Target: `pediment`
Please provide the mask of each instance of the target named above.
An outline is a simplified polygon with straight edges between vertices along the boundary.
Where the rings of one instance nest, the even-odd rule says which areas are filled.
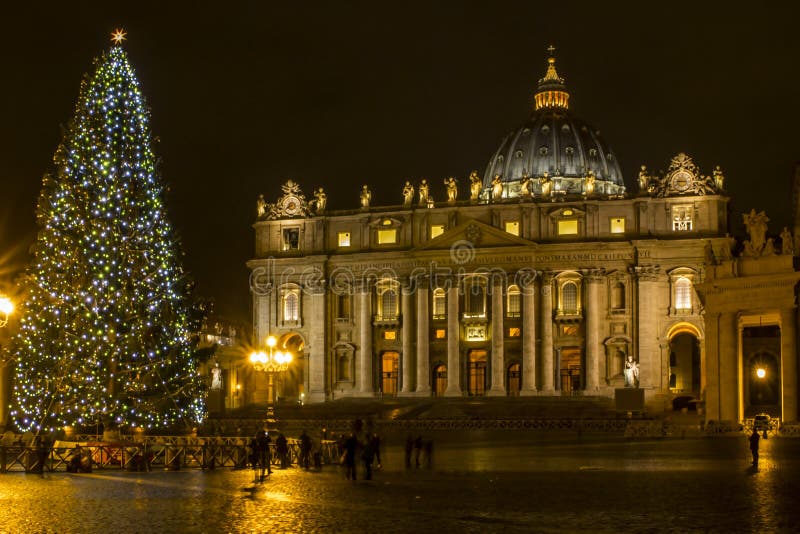
[[[526,245],[527,246],[536,245],[535,242],[519,237],[474,219],[470,219],[455,227],[447,230],[441,235],[416,248],[415,250],[427,250],[448,249],[468,243],[475,248],[484,248]]]

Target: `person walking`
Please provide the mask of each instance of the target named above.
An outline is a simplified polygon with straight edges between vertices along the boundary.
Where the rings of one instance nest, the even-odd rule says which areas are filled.
[[[360,444],[356,433],[354,432],[344,441],[344,460],[346,479],[356,481],[356,454]]]
[[[300,443],[300,459],[299,464],[305,469],[309,469],[310,465],[310,457],[313,444],[311,439],[309,435],[303,430],[299,439]]]
[[[758,467],[759,453],[759,445],[760,437],[756,428],[754,426],[752,434],[749,437],[749,445],[752,456],[752,464],[754,467]]]

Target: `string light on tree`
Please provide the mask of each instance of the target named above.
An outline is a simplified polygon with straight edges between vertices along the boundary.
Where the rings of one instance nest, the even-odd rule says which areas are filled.
[[[114,44],[95,63],[95,71],[84,79],[73,117],[54,156],[54,169],[44,176],[37,209],[38,234],[23,284],[26,297],[19,332],[11,345],[16,362],[13,416],[20,430],[36,430],[103,423],[107,425],[132,425],[145,428],[164,427],[176,424],[196,425],[204,417],[204,381],[197,371],[190,332],[191,284],[182,268],[177,240],[167,217],[164,196],[166,187],[157,169],[147,108],[137,79],[122,45],[126,34],[120,29],[112,34]]]

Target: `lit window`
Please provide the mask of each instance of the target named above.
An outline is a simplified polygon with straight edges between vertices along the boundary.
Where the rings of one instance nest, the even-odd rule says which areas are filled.
[[[558,232],[558,235],[578,235],[578,219],[566,219],[564,220],[559,220],[557,228]]]
[[[446,337],[446,330],[444,329],[436,329],[435,332],[435,338],[438,339],[445,339]]]
[[[432,239],[438,237],[438,236],[443,234],[445,230],[445,226],[440,224],[436,225],[431,225],[430,230],[430,238]]]
[[[396,340],[396,332],[395,330],[391,330],[389,331],[385,331],[384,334],[384,339],[387,340]]]
[[[338,246],[341,247],[349,247],[350,245],[350,232],[339,232],[338,235]]]
[[[289,250],[295,250],[299,249],[299,228],[284,228],[282,234],[283,237],[282,250],[286,251]]]
[[[432,312],[433,319],[442,319],[446,318],[446,297],[444,289],[440,288],[436,288],[433,293],[433,314]]]
[[[564,284],[562,288],[562,307],[561,309],[564,314],[577,314],[578,309],[577,294],[577,286],[574,282],[570,281]]]
[[[383,230],[378,230],[377,234],[378,240],[378,244],[393,244],[397,242],[397,229],[381,229]]]
[[[284,296],[283,316],[285,322],[291,322],[298,321],[299,313],[299,294],[295,291],[289,291]]]
[[[692,298],[691,289],[692,285],[690,280],[684,277],[680,277],[674,282],[675,298],[675,306],[678,311],[688,311],[692,309]]]
[[[516,236],[519,236],[519,222],[517,221],[506,221],[505,224],[505,230],[506,232]]]
[[[625,233],[625,217],[618,217],[616,218],[610,218],[610,233],[614,234],[618,234]]]
[[[378,319],[384,321],[393,321],[397,319],[398,313],[398,304],[397,300],[398,288],[397,283],[391,280],[385,280],[378,283],[377,288]]]
[[[521,329],[518,327],[510,327],[508,331],[508,337],[519,337],[521,333]]]
[[[672,206],[672,225],[673,231],[691,231],[693,227],[692,224],[692,207],[689,205]]]
[[[518,286],[513,285],[508,288],[506,312],[507,317],[520,317],[521,313],[521,294]]]

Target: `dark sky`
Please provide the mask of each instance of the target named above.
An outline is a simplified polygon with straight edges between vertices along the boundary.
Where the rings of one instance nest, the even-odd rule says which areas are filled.
[[[621,163],[626,182],[632,190],[640,164],[663,170],[678,151],[689,153],[705,174],[721,164],[732,199],[734,233],[741,233],[740,213],[753,207],[768,211],[771,233],[777,234],[791,219],[790,190],[794,166],[800,156],[798,89],[800,50],[796,29],[800,6],[782,1],[734,9],[731,2],[486,2],[141,2],[28,2],[29,7],[4,7],[0,29],[2,60],[0,148],[0,260],[0,286],[8,287],[24,268],[35,231],[34,211],[42,174],[50,168],[62,125],[72,117],[82,75],[91,69],[92,59],[110,45],[110,31],[121,26],[128,32],[127,48],[151,110],[162,174],[170,186],[170,217],[182,239],[186,267],[198,281],[198,293],[216,299],[218,312],[244,322],[250,317],[246,262],[252,255],[255,200],[260,192],[273,201],[288,177],[300,182],[308,196],[317,185],[327,188],[330,208],[356,208],[361,183],[372,184],[374,204],[398,203],[405,179],[432,181],[434,198],[443,198],[442,178],[454,174],[462,183],[473,168],[481,172],[504,135],[527,119],[533,90],[545,70],[547,45],[557,46],[558,71],[567,81],[572,112],[600,129]]]

